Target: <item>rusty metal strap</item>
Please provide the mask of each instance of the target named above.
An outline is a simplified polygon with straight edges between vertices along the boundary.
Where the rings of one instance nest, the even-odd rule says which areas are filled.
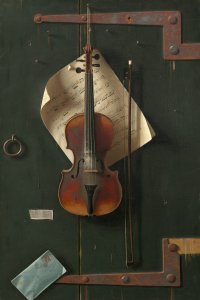
[[[181,32],[181,15],[179,11],[145,11],[143,12],[131,12],[109,13],[99,13],[91,15],[91,23],[96,24],[111,24],[132,25],[155,26],[163,26],[163,58],[166,60],[195,60],[200,59],[200,43],[182,43]],[[34,22],[38,24],[45,22],[68,23],[76,23],[85,24],[87,21],[87,14],[76,14],[54,15],[44,15],[38,14],[34,16]]]
[[[103,274],[94,274],[74,275],[70,275],[64,276],[57,281],[57,283],[64,284],[70,284],[93,285],[105,285],[128,286],[163,286],[180,287],[180,257],[177,252],[178,248],[175,244],[168,244],[168,239],[163,239],[162,243],[163,259],[163,270],[160,272],[133,273],[125,273]]]

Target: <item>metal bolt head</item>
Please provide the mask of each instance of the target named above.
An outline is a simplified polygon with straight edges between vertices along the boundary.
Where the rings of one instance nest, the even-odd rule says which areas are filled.
[[[169,274],[166,276],[166,280],[171,283],[175,282],[176,280],[176,276],[173,274]]]
[[[37,23],[41,23],[42,21],[42,16],[43,15],[39,14],[34,17],[34,21]]]
[[[85,276],[82,277],[82,282],[85,283],[89,282],[89,277]]]
[[[128,23],[129,23],[133,24],[134,22],[134,20],[132,16],[128,15],[127,18]]]
[[[178,20],[179,19],[175,16],[169,16],[168,20],[170,24],[174,25],[177,24]]]
[[[126,275],[125,275],[121,277],[122,282],[126,284],[129,282],[129,277]]]
[[[179,52],[179,47],[176,45],[171,45],[169,48],[169,52],[174,55],[177,55]]]
[[[171,252],[175,252],[178,251],[178,246],[175,244],[170,244],[169,243],[168,248]]]
[[[81,18],[82,21],[87,21],[87,18],[84,14]]]
[[[144,47],[146,45],[144,43],[138,40],[137,39],[136,44],[138,47]]]

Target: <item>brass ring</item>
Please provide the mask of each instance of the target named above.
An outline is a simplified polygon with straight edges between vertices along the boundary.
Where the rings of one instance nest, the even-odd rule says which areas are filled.
[[[22,150],[23,150],[22,144],[19,140],[19,138],[18,140],[14,134],[13,134],[11,138],[5,141],[3,145],[3,150],[5,154],[6,155],[12,157],[18,157],[22,154]],[[17,144],[19,148],[20,149],[16,152],[15,153],[9,152],[9,146],[12,144]]]

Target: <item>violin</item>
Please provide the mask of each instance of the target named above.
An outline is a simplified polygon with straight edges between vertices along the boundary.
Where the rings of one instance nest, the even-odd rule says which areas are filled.
[[[93,68],[92,55],[93,50],[88,40],[84,49],[85,55],[85,102],[84,113],[81,113],[71,118],[66,125],[65,131],[65,135],[69,149],[71,149],[74,155],[74,163],[71,169],[62,171],[62,176],[58,193],[60,204],[65,210],[73,214],[83,216],[101,216],[113,212],[120,204],[122,196],[122,189],[118,177],[118,172],[110,170],[106,165],[105,161],[106,155],[112,145],[114,131],[112,121],[106,116],[102,114],[94,112],[93,72]]]

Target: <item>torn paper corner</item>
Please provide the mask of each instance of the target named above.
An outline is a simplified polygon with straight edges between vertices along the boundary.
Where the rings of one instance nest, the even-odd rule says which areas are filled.
[[[50,78],[45,88],[41,106],[41,117],[46,127],[70,161],[73,163],[73,154],[71,150],[67,148],[67,142],[65,136],[65,128],[70,118],[79,113],[83,113],[84,105],[84,96],[85,86],[84,73],[76,73],[76,67],[83,67],[81,62],[75,60],[63,68]],[[99,62],[101,68],[95,68],[93,72],[95,108],[95,112],[102,113],[112,120],[114,128],[114,138],[112,147],[107,154],[107,164],[111,165],[126,156],[128,152],[128,102],[128,93],[109,65],[106,62],[100,52],[96,49],[94,54],[98,53],[100,56]],[[131,117],[132,151],[136,150],[151,140],[155,133],[134,100],[132,98]],[[82,55],[79,59],[84,59]]]

